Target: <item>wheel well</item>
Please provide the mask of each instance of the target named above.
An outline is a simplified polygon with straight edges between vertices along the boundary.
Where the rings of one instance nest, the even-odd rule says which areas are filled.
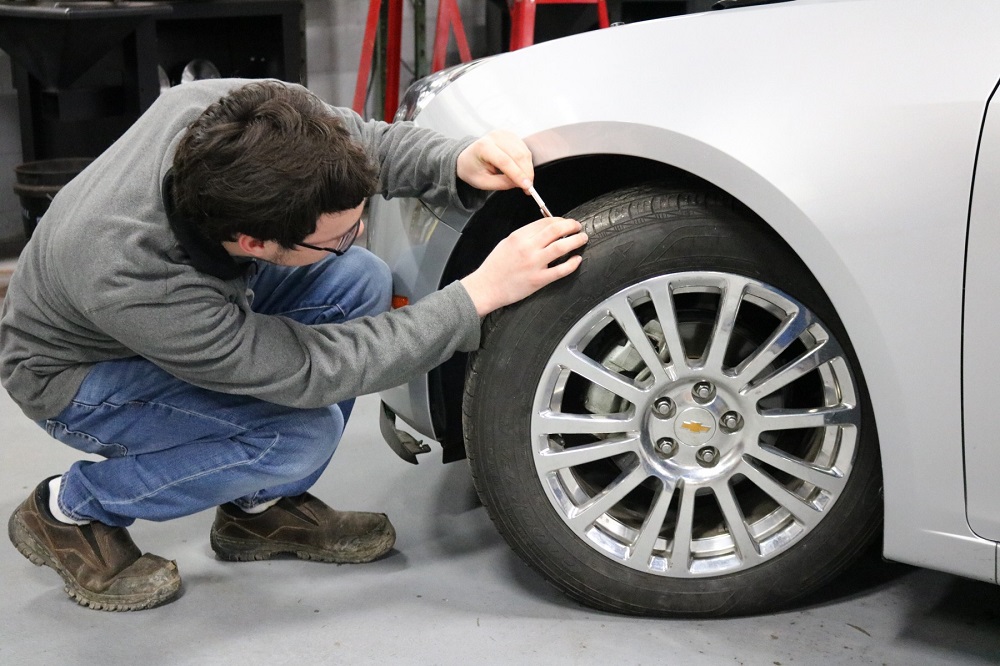
[[[656,161],[624,155],[580,155],[536,167],[534,184],[554,215],[563,215],[583,203],[603,194],[640,183],[653,183],[662,185],[713,188],[712,184],[685,171]],[[518,189],[494,193],[467,223],[443,273],[441,286],[465,276],[477,268],[496,245],[512,231],[538,218],[540,214],[532,199]],[[443,460],[449,462],[465,458],[461,406],[468,354],[459,353],[429,373],[429,384],[431,412],[435,432],[439,434],[444,451]]]
[[[579,205],[601,195],[621,188],[646,182],[673,185],[707,183],[686,172],[652,160],[622,155],[587,155],[569,158],[546,164],[536,168],[534,184],[554,215],[564,215]],[[532,199],[518,189],[494,193],[482,208],[475,213],[463,230],[443,275],[442,286],[462,277],[476,269],[497,244],[512,231],[540,217],[540,212]]]

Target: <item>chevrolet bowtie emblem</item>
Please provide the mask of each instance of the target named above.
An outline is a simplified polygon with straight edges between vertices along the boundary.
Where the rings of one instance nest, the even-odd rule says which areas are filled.
[[[708,426],[706,426],[699,422],[695,421],[685,421],[681,424],[681,428],[688,430],[693,433],[704,433],[709,431],[712,429]]]

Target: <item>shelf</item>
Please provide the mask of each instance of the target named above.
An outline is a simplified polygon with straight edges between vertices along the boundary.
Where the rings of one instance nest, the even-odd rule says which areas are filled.
[[[157,97],[160,90],[159,66],[165,70],[172,83],[179,83],[183,67],[194,59],[210,59],[224,77],[271,78],[305,83],[301,0],[213,0],[194,2],[106,2],[102,1],[13,3],[0,0],[0,47],[10,55],[20,114],[23,161],[64,157],[95,157],[120,136]]]

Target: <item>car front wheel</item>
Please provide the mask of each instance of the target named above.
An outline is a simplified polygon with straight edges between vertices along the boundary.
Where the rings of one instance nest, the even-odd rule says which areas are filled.
[[[814,278],[782,241],[740,204],[722,193],[638,187],[599,197],[567,215],[583,222],[591,237],[578,273],[487,319],[482,346],[470,365],[463,408],[467,450],[478,491],[497,527],[517,553],[558,587],[585,604],[609,611],[659,615],[730,615],[776,610],[823,584],[859,555],[881,525],[880,474],[876,436],[861,372],[838,316]]]

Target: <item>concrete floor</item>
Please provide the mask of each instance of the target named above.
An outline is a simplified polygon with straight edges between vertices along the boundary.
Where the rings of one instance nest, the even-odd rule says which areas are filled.
[[[793,610],[763,617],[719,620],[664,620],[622,617],[591,611],[564,598],[517,558],[498,535],[478,501],[465,463],[441,464],[438,448],[414,468],[395,457],[383,443],[377,427],[377,397],[361,398],[333,464],[315,488],[315,494],[340,508],[386,511],[399,532],[395,551],[371,564],[339,566],[288,559],[256,563],[217,562],[208,544],[211,511],[164,524],[138,522],[130,531],[141,548],[177,561],[184,580],[183,594],[171,604],[149,611],[120,614],[94,611],[77,606],[63,593],[61,581],[52,570],[33,566],[10,545],[0,543],[0,664],[143,664],[150,666],[237,664],[566,664],[790,665],[795,664],[1000,664],[1000,587],[881,561],[876,550],[829,588]],[[63,471],[79,454],[45,436],[0,390],[0,514],[6,518],[43,477]]]

